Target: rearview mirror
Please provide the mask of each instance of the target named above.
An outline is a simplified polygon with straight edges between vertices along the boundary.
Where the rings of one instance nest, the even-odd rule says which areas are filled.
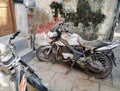
[[[36,7],[36,3],[35,0],[23,0],[23,4],[28,8],[35,8]]]

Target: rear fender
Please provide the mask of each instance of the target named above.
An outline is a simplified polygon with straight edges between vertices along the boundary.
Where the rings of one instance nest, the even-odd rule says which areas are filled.
[[[108,51],[113,49],[119,46],[120,46],[120,44],[118,40],[117,40],[111,44],[110,45],[101,47],[96,49],[96,51]]]
[[[115,61],[116,59],[113,52],[111,51],[107,53],[107,55],[110,59],[110,61],[111,59],[115,67],[117,67],[117,65]]]
[[[117,66],[115,61],[116,59],[113,52],[111,51],[113,50],[108,50],[104,52],[102,52],[100,53],[104,53],[112,62],[115,66]],[[95,54],[94,56],[95,60],[96,60]],[[97,50],[97,52],[98,52],[98,51]]]

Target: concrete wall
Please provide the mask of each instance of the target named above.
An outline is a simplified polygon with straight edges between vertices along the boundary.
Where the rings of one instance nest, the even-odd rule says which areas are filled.
[[[64,7],[66,12],[77,12],[77,4],[78,0],[64,0]]]
[[[53,1],[62,2],[62,0],[36,0],[36,9],[35,18],[34,16],[35,22],[38,24],[42,24],[40,23],[44,24],[49,21],[53,20],[52,14],[51,10],[49,6]]]
[[[99,39],[105,40],[109,40],[111,32],[112,25],[114,21],[113,22],[115,15],[115,11],[117,4],[117,0],[104,0],[104,3],[102,8],[102,12],[105,14],[106,18],[103,23],[99,26]]]
[[[28,20],[27,11],[24,5],[22,4],[14,4],[15,8],[15,12],[16,20],[17,30],[21,30],[22,31],[21,34],[23,36],[27,36],[28,34]]]

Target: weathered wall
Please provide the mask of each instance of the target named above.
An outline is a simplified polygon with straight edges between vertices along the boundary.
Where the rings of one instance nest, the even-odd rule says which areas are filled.
[[[15,12],[16,20],[17,30],[21,30],[21,35],[23,36],[27,36],[28,34],[28,20],[27,11],[24,5],[22,4],[14,4],[15,8]]]
[[[94,12],[100,9],[101,9],[102,13],[106,16],[105,21],[98,25],[98,29],[99,28],[97,33],[96,34],[98,35],[98,39],[101,40],[105,40],[105,41],[109,39],[112,25],[113,24],[113,20],[115,15],[115,10],[117,3],[118,0],[87,0],[89,3],[91,7],[92,11],[94,11]],[[36,7],[34,11],[33,24],[37,25],[44,24],[48,23],[48,22],[53,20],[52,14],[51,10],[49,6],[51,3],[53,1],[63,2],[63,0],[40,0],[36,0]],[[24,5],[19,4],[15,4],[16,17],[17,25],[17,29],[21,29],[23,32],[23,34],[27,34],[28,30],[28,23],[26,8],[25,9]],[[75,12],[76,12],[76,8],[75,10],[78,0],[65,0],[66,2],[68,1],[72,1],[73,3],[70,3],[66,4],[68,3],[64,4],[67,5],[66,8],[66,10],[70,10],[69,9]],[[81,30],[77,30],[82,28],[79,27],[78,29],[76,28],[75,27],[75,32],[81,33]],[[71,7],[72,4],[73,4],[74,7]],[[91,30],[93,29],[91,28],[90,28]],[[89,33],[88,33],[89,35],[91,34]],[[54,23],[53,21],[52,23]],[[74,28],[73,29],[74,31]]]
[[[106,15],[106,19],[104,21],[100,26],[99,24],[99,39],[105,40],[109,40],[111,32],[112,25],[114,21],[113,22],[115,15],[115,11],[117,3],[117,0],[104,0],[103,7],[102,8],[102,12]]]
[[[78,2],[77,9],[77,14],[76,12],[77,16],[76,21],[79,21],[79,30],[78,28],[77,33],[79,33],[83,38],[88,39],[95,39],[107,41],[111,38],[112,38],[111,30],[114,22],[115,12],[115,11],[117,4],[118,0],[80,0],[82,1],[77,0],[69,0],[70,1],[72,1],[69,3],[73,2],[74,5],[73,6],[76,5],[75,2]],[[103,20],[100,18],[104,15],[105,15],[105,19],[103,18],[105,20]],[[97,22],[97,25],[94,29],[93,27],[94,23],[95,25]],[[71,9],[72,6],[70,6],[67,8]],[[71,17],[72,22],[74,19],[74,18],[72,19]],[[74,24],[76,23],[74,22],[73,22]],[[67,0],[66,0],[67,2],[68,0]],[[98,15],[99,13],[99,17]],[[101,24],[100,22],[101,20]],[[76,30],[75,31],[76,33]]]
[[[35,16],[34,18],[36,23],[39,24],[43,23],[44,24],[48,22],[49,21],[53,20],[52,14],[51,10],[49,6],[53,1],[61,2],[63,0],[36,0],[36,9],[35,13],[36,11]]]
[[[77,12],[77,4],[78,0],[64,0],[64,7],[66,12]]]
[[[89,3],[91,7],[91,9],[94,13],[95,12],[101,9],[101,13],[102,13],[106,16],[104,20],[101,24],[98,24],[98,32],[96,34],[98,35],[98,39],[101,40],[105,40],[105,41],[109,40],[112,26],[115,14],[115,9],[117,4],[117,0],[87,0]],[[52,20],[52,16],[49,6],[52,1],[57,1],[55,0],[45,0],[43,1],[45,2],[41,2],[44,0],[35,0],[37,1],[37,11],[36,16],[37,16],[36,20],[37,19],[39,23],[44,23],[50,20]],[[65,4],[64,5],[66,6],[65,9],[71,12],[73,11],[76,12],[76,9],[75,8],[77,4],[76,2],[78,2],[78,0],[65,0]],[[71,8],[71,3],[74,6],[72,7]],[[70,3],[66,3],[69,1],[70,1]],[[87,30],[91,28],[86,28]],[[80,31],[81,34],[81,30],[77,30]],[[90,31],[89,31],[90,33],[92,32]],[[60,0],[56,0],[58,1]]]

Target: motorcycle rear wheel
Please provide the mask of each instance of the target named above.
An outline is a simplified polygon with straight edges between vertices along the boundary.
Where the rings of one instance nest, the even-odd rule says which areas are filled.
[[[111,72],[113,67],[112,62],[109,57],[101,53],[98,53],[97,56],[98,60],[102,65],[104,68],[103,70],[99,72],[95,72],[89,69],[85,69],[84,71],[89,75],[96,78],[101,79],[106,78]],[[80,66],[80,65],[79,64],[79,66]]]
[[[36,55],[39,60],[44,62],[48,62],[53,60],[54,59],[54,55],[53,55],[52,51],[50,51],[52,49],[48,46],[41,46],[43,47],[39,47],[36,52]],[[48,54],[47,55],[48,52],[50,53]]]

